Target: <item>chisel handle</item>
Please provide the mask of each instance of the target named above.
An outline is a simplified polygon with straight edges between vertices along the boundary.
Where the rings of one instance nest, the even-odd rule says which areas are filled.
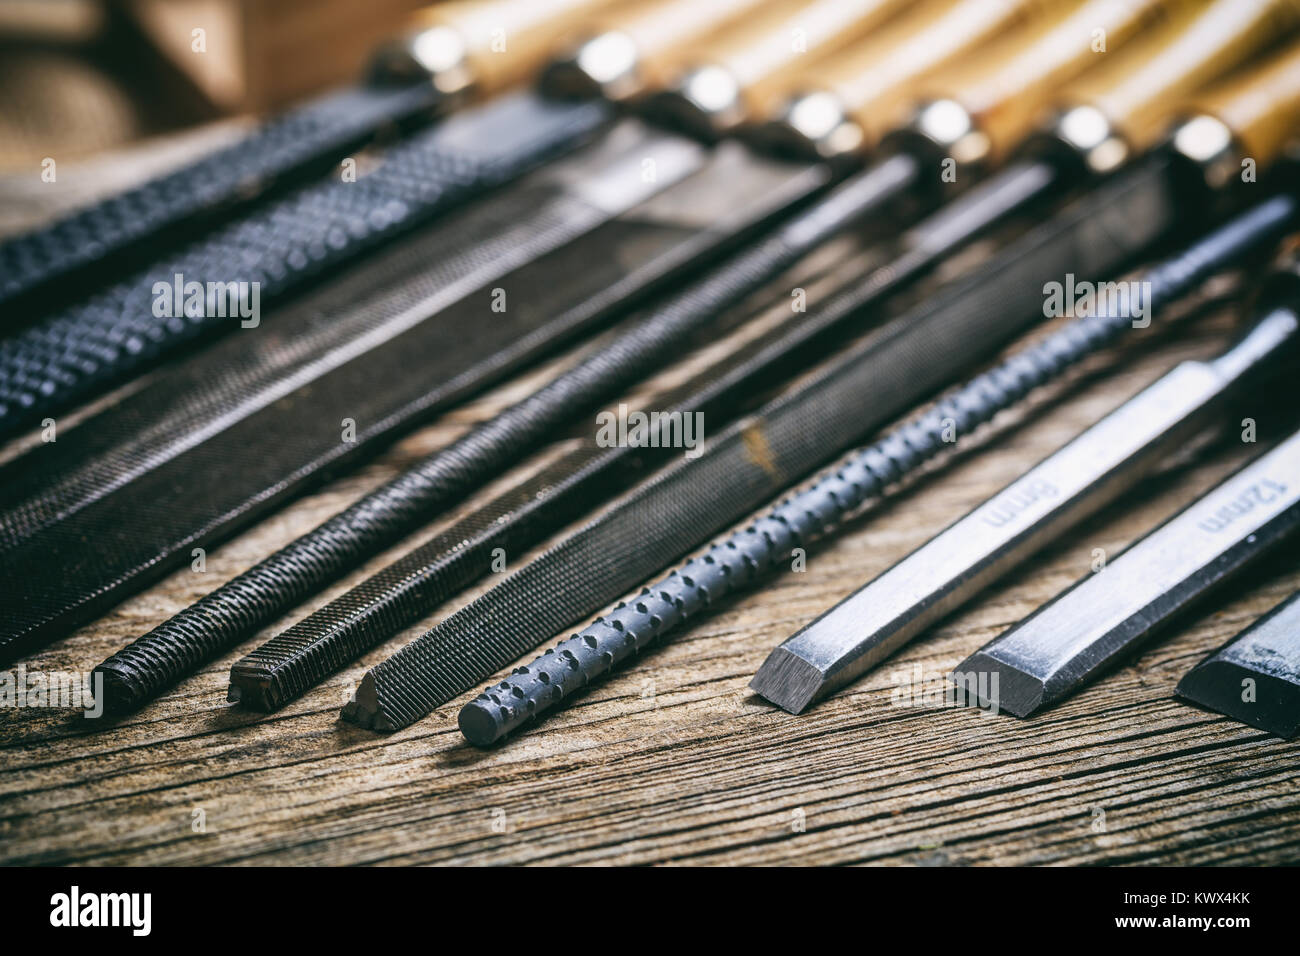
[[[907,6],[907,0],[818,0],[776,7],[702,43],[689,45],[674,59],[677,72],[673,96],[660,104],[663,113],[700,132],[713,135],[724,133],[771,108],[787,93],[790,83],[808,64],[857,40]]]
[[[1022,144],[1063,85],[1104,62],[1107,50],[1118,50],[1128,39],[1176,9],[1187,5],[1188,0],[1089,0],[1083,4],[1065,5],[1047,18],[1040,17],[1012,35],[931,74],[921,82],[909,131],[963,163],[999,163]]]
[[[566,44],[563,52],[546,72],[543,81],[544,89],[564,94],[597,92],[612,100],[625,100],[665,86],[672,78],[673,58],[683,45],[708,36],[738,18],[761,9],[769,0],[661,0],[626,11],[621,8],[594,16]]]
[[[1300,20],[1300,0],[1215,0],[1206,7],[1197,6],[1174,17],[1165,26],[1114,54],[1115,59],[1084,75],[1071,93],[1053,127],[1056,139],[1070,147],[1093,172],[1107,172],[1159,141],[1186,97],[1261,53],[1274,41],[1293,32]]]
[[[1193,100],[1189,117],[1179,125],[1172,137],[1175,148],[1182,154],[1195,159],[1213,186],[1241,173],[1243,162],[1250,159],[1260,168],[1270,165],[1281,153],[1300,123],[1300,42],[1200,94]]]
[[[372,68],[378,76],[409,78],[427,75],[444,94],[472,89],[479,94],[492,93],[524,80],[540,68],[564,34],[578,27],[589,15],[611,5],[615,0],[456,0],[427,7],[415,14],[409,29],[397,40],[380,51]]]
[[[786,139],[798,151],[801,139],[823,157],[876,147],[881,137],[904,118],[906,107],[918,78],[953,62],[1010,29],[1044,14],[1053,6],[1044,0],[931,0],[915,11],[895,20],[859,44],[815,64],[800,78],[798,92],[771,112],[772,123],[764,130],[778,141]],[[1065,5],[1074,8],[1079,0],[1066,0]]]

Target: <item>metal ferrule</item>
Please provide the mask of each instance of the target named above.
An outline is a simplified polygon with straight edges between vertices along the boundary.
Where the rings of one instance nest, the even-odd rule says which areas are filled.
[[[640,62],[640,53],[633,38],[621,31],[609,30],[586,40],[553,61],[545,68],[540,79],[541,88],[548,94],[565,97],[600,95],[612,101],[624,101],[644,92],[645,84]]]
[[[1108,174],[1126,163],[1131,156],[1132,150],[1127,140],[1101,109],[1083,103],[1059,112],[1049,127],[1048,139],[1076,157],[1087,171],[1100,175]]]
[[[386,82],[408,82],[426,77],[439,92],[449,96],[466,92],[474,82],[473,70],[468,58],[468,47],[461,33],[450,26],[439,25],[412,32],[381,48],[372,62],[370,74],[376,80]]]
[[[739,82],[728,68],[713,64],[706,64],[690,70],[669,90],[654,97],[649,109],[655,116],[692,134],[707,139],[714,139],[728,132],[744,120],[744,106]]]
[[[856,155],[862,148],[865,138],[864,130],[846,111],[839,97],[830,91],[818,90],[797,95],[787,101],[776,118],[756,126],[746,133],[746,138],[761,148],[811,159],[836,160]]]
[[[968,110],[960,103],[947,97],[924,101],[915,112],[908,124],[894,136],[893,140],[905,143],[912,150],[954,159],[961,167],[973,167],[984,163],[988,157],[991,145],[987,136],[978,126]]]
[[[1239,174],[1244,153],[1231,129],[1218,118],[1210,114],[1199,113],[1178,124],[1169,140],[1169,145],[1175,155],[1188,163],[1198,179],[1211,190],[1222,190]]]

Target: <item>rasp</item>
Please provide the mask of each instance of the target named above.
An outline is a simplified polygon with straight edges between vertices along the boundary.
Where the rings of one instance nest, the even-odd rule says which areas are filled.
[[[610,120],[610,107],[601,103],[554,104],[527,92],[506,95],[482,107],[463,112],[385,152],[377,168],[352,183],[333,179],[298,189],[161,258],[144,269],[0,341],[0,436],[24,428],[139,372],[163,356],[199,337],[260,323],[260,308],[476,195],[583,143]]]
[[[441,4],[421,14],[408,34],[380,55],[367,83],[325,94],[265,124],[237,142],[180,169],[95,204],[43,228],[0,244],[0,328],[5,328],[39,310],[38,295],[66,297],[113,268],[122,269],[124,256],[147,244],[157,249],[288,182],[318,173],[383,130],[427,118],[461,101],[466,93],[489,94],[523,78],[542,64],[547,45],[577,18],[608,4],[608,0],[476,0]],[[509,30],[508,56],[493,49],[493,30]]]
[[[236,664],[232,671],[232,692],[256,707],[276,707],[289,687],[298,693],[355,655],[433,610],[472,567],[476,577],[484,567],[477,552],[441,554],[442,541],[431,541],[374,576],[332,605],[326,606]],[[694,389],[664,397],[655,407],[714,417],[731,414],[756,382],[775,383],[814,351],[826,334],[854,319],[858,313],[819,311],[793,328],[778,332],[706,372]],[[1013,171],[1008,189],[995,182],[965,201],[959,200],[905,237],[894,262],[866,281],[881,298],[940,256],[955,249],[1019,207],[1046,184],[1048,177]],[[1041,103],[1051,92],[1052,81],[1075,73],[1094,56],[1081,31],[1072,47],[1055,37],[1049,46],[1038,36],[1016,51],[1026,63],[1009,76],[998,66],[996,92],[987,95],[988,115],[1000,114],[993,101],[1016,102],[1032,116],[1031,103]],[[569,467],[583,481],[567,484],[562,478],[564,461],[547,471],[553,505],[531,500],[527,509],[527,533],[510,538],[516,548],[529,547],[557,526],[542,517],[549,505],[560,515],[571,515],[563,496],[589,493],[598,466],[628,476],[614,467],[625,449],[607,449],[596,462],[584,449],[577,449]],[[511,532],[509,493],[485,507],[497,521],[491,535],[499,538]],[[895,64],[875,84],[882,97],[905,87],[913,73]],[[1000,144],[1008,147],[1012,138],[1027,132],[1030,126],[1000,123]],[[1124,22],[1102,20],[1122,35]]]
[[[804,254],[906,191],[917,178],[918,162],[901,152],[852,177],[766,239],[732,257],[707,276],[664,301],[648,318],[514,407],[501,414],[212,593],[108,660],[97,670],[104,675],[107,705],[115,710],[133,708],[200,662],[249,634],[325,584],[388,545],[532,451],[569,420],[672,359],[691,338],[712,324],[721,310],[796,263]],[[1250,17],[1230,16],[1216,3],[1200,18],[1142,48],[1167,65],[1156,83],[1150,76],[1141,90],[1129,90],[1130,74],[1121,69],[1118,80],[1098,85],[1104,91],[1125,90],[1129,116],[1135,103],[1153,112],[1145,96],[1166,96],[1210,78],[1256,48],[1275,19],[1275,5],[1259,5]],[[997,192],[1020,196],[1026,201],[1049,192],[1056,166],[1046,159],[1022,165],[990,184]]]
[[[1021,477],[782,643],[768,656],[749,685],[760,695],[794,715],[866,672],[1089,515],[1094,514],[1140,480],[1181,445],[1201,432],[1229,397],[1294,355],[1297,333],[1295,314],[1287,308],[1267,313],[1240,342],[1213,361],[1186,361]],[[1107,580],[1124,579],[1115,571]]]
[[[1285,739],[1292,739],[1300,734],[1300,592],[1265,615],[1187,673],[1176,687],[1178,696]]]
[[[329,282],[261,330],[242,331],[168,371],[143,390],[0,470],[0,569],[13,586],[0,590],[0,645],[6,658],[57,637],[157,577],[190,564],[194,547],[206,548],[329,475],[356,463],[431,416],[619,313],[622,308],[761,225],[765,219],[825,185],[825,169],[759,163],[735,144],[710,152],[686,140],[617,128],[593,150],[563,161],[385,252],[359,270]],[[344,418],[355,422],[355,442],[342,441]],[[653,182],[641,175],[647,158],[657,163]]]
[[[1174,218],[1173,198],[1157,176],[1137,186],[1132,180],[1108,185],[1009,244],[973,275],[944,288],[930,301],[904,313],[822,366],[810,380],[709,438],[702,456],[677,463],[624,497],[602,515],[366,674],[343,716],[383,731],[406,726],[551,636],[587,616],[819,465],[947,382],[950,376],[1028,325],[1041,310],[1041,287],[1046,278],[1071,265],[1089,275],[1106,273],[1165,230]],[[872,294],[869,280],[829,301],[826,312],[850,311]]]
[[[500,546],[512,554],[529,548],[632,480],[649,463],[657,464],[674,452],[673,434],[680,438],[683,416],[703,416],[710,422],[727,420],[751,399],[814,360],[834,337],[860,325],[872,308],[921,274],[943,251],[957,248],[1022,204],[1020,192],[981,189],[958,199],[907,231],[897,243],[897,253],[888,264],[848,284],[868,291],[852,297],[844,307],[815,310],[756,338],[678,387],[639,403],[661,413],[662,442],[598,446],[590,436],[535,478],[499,496],[449,530],[430,540],[236,663],[232,669],[232,697],[258,709],[272,709],[429,612],[489,569],[483,555]]]
[[[807,68],[808,63],[853,43],[890,20],[909,5],[898,0],[789,0],[772,4],[721,34],[714,34],[697,43],[684,45],[674,54],[675,78],[665,91],[655,94],[646,105],[657,115],[708,139],[732,132],[769,98],[779,97],[794,78]]]
[[[794,548],[807,548],[829,534],[865,502],[880,495],[951,446],[943,439],[950,424],[965,436],[1086,357],[1115,342],[1132,324],[1126,310],[1118,309],[1080,317],[1042,341],[1025,348],[939,400],[932,408],[846,459],[806,489],[784,499],[769,512],[645,588],[643,592],[487,690],[463,708],[458,722],[467,739],[478,746],[488,745],[563,702],[655,641],[663,641],[697,615],[786,567]],[[1253,209],[1141,276],[1151,284],[1151,308],[1157,309],[1276,236],[1294,217],[1295,202],[1284,196]]]
[[[1078,583],[966,659],[952,676],[963,684],[981,703],[1026,718],[1065,699],[1121,659],[1194,602],[1225,584],[1300,529],[1300,432],[1245,467],[1120,554],[1105,569]],[[1262,320],[1262,329],[1273,323],[1275,335],[1295,337],[1300,320],[1293,306],[1279,308]],[[1255,357],[1237,356],[1242,365],[1250,364]]]

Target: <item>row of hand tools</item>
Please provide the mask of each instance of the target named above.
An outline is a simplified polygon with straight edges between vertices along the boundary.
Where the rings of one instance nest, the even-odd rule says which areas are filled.
[[[378,57],[365,83],[321,97],[197,163],[0,246],[0,433],[57,430],[0,467],[0,656],[7,662],[45,647],[244,528],[453,407],[570,346],[583,345],[549,381],[110,656],[97,667],[109,712],[131,712],[387,549],[423,534],[403,556],[237,660],[229,699],[265,712],[282,707],[490,573],[496,556],[549,548],[365,674],[342,716],[377,731],[406,727],[629,593],[635,595],[474,698],[459,714],[465,738],[480,746],[501,739],[727,598],[758,583],[1028,395],[1125,339],[1159,334],[1180,305],[1225,271],[1265,272],[1240,340],[1216,359],[1184,363],[775,649],[753,678],[754,691],[793,714],[852,681],[1242,409],[1271,437],[1297,425],[1289,375],[1300,355],[1300,277],[1294,137],[1300,127],[1300,1],[1286,0],[543,0],[474,0],[440,5]],[[1280,547],[1300,519],[1300,433],[1286,439],[960,666],[952,677],[980,702],[1026,717],[1070,694],[1190,604]],[[1300,730],[1300,647],[1294,598],[1187,675],[1178,693],[1284,737]],[[637,406],[662,412],[635,442],[599,440],[592,415],[693,351],[699,358],[679,384],[635,396]],[[1076,280],[1112,291],[978,372],[1044,316],[1047,287]],[[817,281],[826,290],[776,323],[753,311]],[[528,474],[442,527],[439,518],[522,465]],[[125,383],[108,406],[59,431],[60,415]],[[699,414],[710,424],[705,444],[682,456],[680,424]],[[856,236],[844,268],[814,275],[817,256]],[[945,277],[983,239],[993,252]],[[265,316],[235,308],[256,286]]]

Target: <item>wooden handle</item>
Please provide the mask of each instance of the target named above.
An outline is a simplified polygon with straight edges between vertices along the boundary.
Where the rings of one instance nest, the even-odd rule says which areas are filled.
[[[623,8],[597,15],[582,27],[582,33],[575,36],[571,48],[578,49],[582,42],[605,36],[617,36],[617,42],[625,46],[634,64],[635,77],[628,85],[628,95],[641,93],[650,88],[662,88],[671,80],[676,56],[684,45],[714,37],[717,31],[731,31],[735,19],[770,6],[770,0],[658,0],[652,3],[637,6],[626,12]]]
[[[1017,25],[1041,15],[1052,6],[1061,6],[1062,0],[935,0],[891,23],[868,40],[810,69],[808,82],[799,88],[831,92],[843,112],[860,128],[863,148],[870,148],[903,118],[904,109],[914,95],[918,81],[932,71],[944,67]],[[1075,6],[1079,0],[1063,0],[1066,6]]]
[[[1162,28],[1130,45],[1111,62],[1084,76],[1070,101],[1097,110],[1111,127],[1113,142],[1122,141],[1124,153],[1145,150],[1162,136],[1175,111],[1193,91],[1238,66],[1279,37],[1288,34],[1300,20],[1300,0],[1217,0],[1209,5],[1182,12]]]
[[[691,45],[676,58],[680,68],[721,67],[729,73],[736,84],[747,115],[761,112],[762,104],[777,96],[782,84],[814,60],[851,43],[907,5],[908,0],[816,0],[809,2],[781,5],[736,27],[710,37],[707,42]]]
[[[433,38],[439,30],[453,43],[460,42],[461,63],[459,69],[479,93],[490,93],[529,78],[544,62],[562,36],[578,27],[594,12],[611,5],[615,0],[454,0],[426,8],[415,15],[406,43],[418,43],[420,37]]]
[[[1088,0],[1081,4],[1063,6],[1044,19],[1037,20],[960,63],[933,73],[919,87],[922,113],[928,104],[950,102],[962,107],[972,128],[961,151],[965,160],[999,162],[1016,149],[1034,129],[1042,113],[1064,85],[1095,66],[1100,67],[1109,51],[1116,50],[1141,30],[1150,27],[1178,7],[1187,7],[1189,0]]]
[[[1300,118],[1300,43],[1295,43],[1286,50],[1210,89],[1193,101],[1195,113],[1211,116],[1223,123],[1232,134],[1242,158],[1251,158],[1260,166],[1266,166],[1279,156],[1288,142],[1296,133]]]

